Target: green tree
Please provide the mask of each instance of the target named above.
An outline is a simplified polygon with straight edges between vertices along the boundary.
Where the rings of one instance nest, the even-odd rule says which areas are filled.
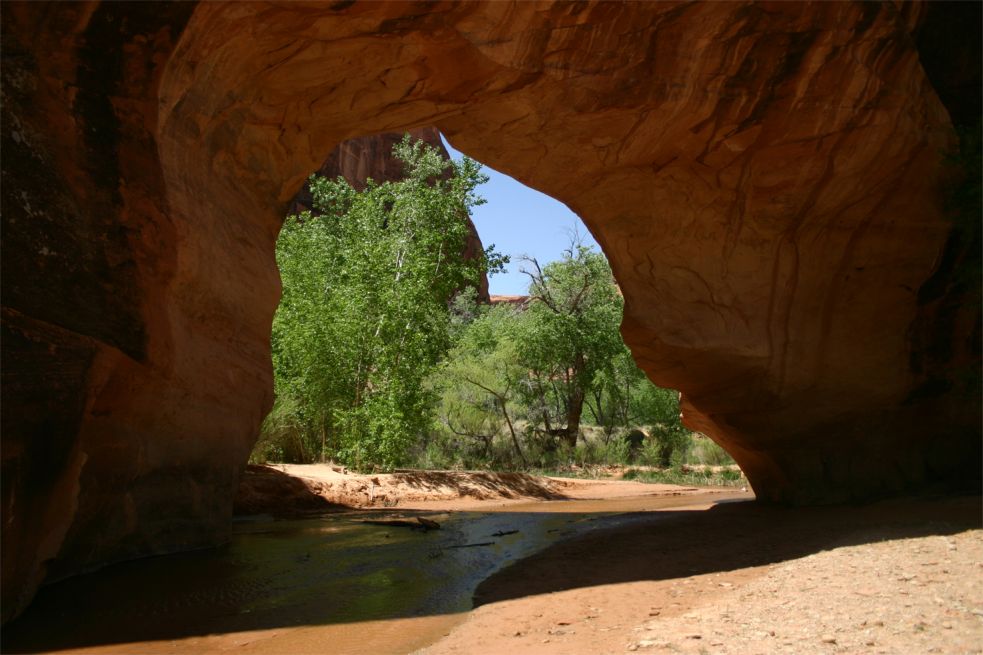
[[[302,424],[308,450],[325,457],[329,452],[356,468],[397,466],[410,444],[431,426],[435,399],[423,383],[450,345],[448,301],[459,291],[473,285],[489,258],[466,261],[462,256],[468,234],[466,218],[471,208],[484,202],[474,191],[486,179],[475,161],[447,162],[435,149],[406,137],[394,149],[394,155],[402,162],[406,176],[402,181],[377,184],[370,180],[360,193],[342,179],[311,178],[314,211],[287,218],[277,244],[277,258],[283,282],[283,297],[273,325],[272,342],[278,407],[273,410],[277,425]],[[293,414],[294,421],[282,420],[286,410]],[[501,267],[501,258],[494,258],[494,266]]]
[[[575,446],[578,438],[585,399],[595,377],[624,347],[619,331],[623,302],[606,259],[602,254],[587,247],[574,238],[561,259],[543,267],[533,258],[523,258],[527,265],[523,270],[530,278],[528,307],[517,323],[516,343],[519,361],[529,373],[523,385],[532,420],[542,425],[541,433],[549,440],[556,438],[571,447]]]
[[[431,382],[441,398],[439,413],[442,429],[434,433],[425,450],[428,461],[464,463],[469,466],[564,465],[561,460],[587,463],[623,461],[629,456],[642,455],[646,461],[668,465],[685,453],[691,439],[679,420],[679,392],[654,386],[636,364],[619,333],[622,300],[603,255],[574,243],[561,260],[542,267],[530,259],[531,298],[522,308],[504,304],[485,309],[463,294],[455,300],[452,320],[455,344]],[[604,446],[588,440],[581,444],[568,436],[579,434],[581,420],[605,428]],[[642,445],[636,441],[640,431],[634,430],[635,443],[610,440],[617,430],[643,427],[649,436]]]
[[[520,442],[514,417],[514,406],[518,399],[518,389],[527,372],[522,366],[517,355],[515,336],[516,310],[506,304],[482,311],[463,330],[441,369],[438,385],[442,391],[441,414],[445,427],[454,435],[480,441],[483,446],[483,457],[487,458],[496,436],[505,428],[517,460],[524,465],[528,464]]]
[[[633,401],[637,398],[641,387],[650,383],[644,373],[639,369],[627,347],[623,346],[620,352],[606,362],[596,372],[585,401],[593,422],[604,429],[605,441],[609,441],[616,428],[638,426],[639,422],[634,411],[635,407]]]
[[[682,425],[680,417],[679,392],[671,389],[659,388],[646,379],[637,388],[630,401],[631,413],[637,425],[644,425],[648,427],[650,437],[655,440],[658,464],[664,467],[670,466],[674,459],[684,458],[691,443],[690,432]]]

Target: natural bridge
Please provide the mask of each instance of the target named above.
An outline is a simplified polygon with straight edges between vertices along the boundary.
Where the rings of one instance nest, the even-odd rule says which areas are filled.
[[[960,266],[975,247],[960,241],[945,208],[954,173],[945,160],[957,147],[955,124],[979,121],[979,6],[926,3],[344,3],[3,4],[3,605],[5,618],[25,605],[38,584],[112,561],[217,543],[226,534],[236,483],[273,396],[268,335],[280,292],[273,247],[287,203],[335,145],[350,137],[435,125],[456,148],[564,202],[581,216],[607,254],[626,299],[623,335],[653,382],[683,391],[686,424],[711,436],[736,457],[760,499],[813,504],[893,494],[934,484],[959,485],[979,480],[980,438],[979,377],[979,301],[959,280]]]

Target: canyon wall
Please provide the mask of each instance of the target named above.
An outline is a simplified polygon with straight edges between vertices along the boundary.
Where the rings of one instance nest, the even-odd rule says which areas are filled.
[[[955,39],[944,26],[965,24],[958,5],[907,3],[342,3],[4,3],[2,24],[3,618],[26,604],[39,583],[122,559],[218,543],[226,537],[235,485],[273,395],[268,333],[280,291],[273,246],[288,203],[338,143],[363,135],[435,125],[456,148],[566,203],[582,217],[610,259],[626,300],[623,334],[640,364],[657,384],[683,390],[685,419],[726,447],[739,460],[761,500],[829,502],[979,480],[979,301],[955,280],[967,247],[953,240],[945,202],[953,174],[944,161],[956,144],[951,118],[979,97],[978,29]]]

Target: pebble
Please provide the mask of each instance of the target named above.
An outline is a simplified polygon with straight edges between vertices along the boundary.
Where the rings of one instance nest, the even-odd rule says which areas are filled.
[[[836,638],[830,635],[824,635],[821,639],[823,643],[835,644],[837,642]]]

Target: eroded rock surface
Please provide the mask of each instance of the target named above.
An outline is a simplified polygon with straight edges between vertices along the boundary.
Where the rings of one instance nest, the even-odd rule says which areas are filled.
[[[273,393],[268,334],[280,289],[272,251],[289,200],[338,143],[353,137],[433,124],[464,152],[560,200],[581,215],[609,257],[627,301],[623,335],[655,383],[684,391],[686,420],[732,451],[761,498],[805,502],[839,500],[979,477],[979,398],[963,382],[979,372],[979,304],[962,303],[949,267],[943,155],[954,146],[952,122],[924,70],[945,70],[951,52],[979,54],[978,42],[933,49],[915,38],[926,18],[951,6],[913,3],[341,3],[5,4],[3,22],[3,616],[26,604],[38,583],[125,558],[216,543],[226,535],[236,483]]]

